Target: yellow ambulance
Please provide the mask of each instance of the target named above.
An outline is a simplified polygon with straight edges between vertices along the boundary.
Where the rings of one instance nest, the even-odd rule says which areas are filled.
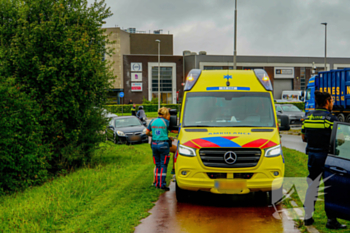
[[[276,190],[281,193],[285,166],[282,151],[277,118],[273,100],[271,81],[266,72],[261,69],[247,71],[239,70],[206,70],[192,69],[187,77],[180,118],[178,141],[178,148],[175,165],[176,187],[176,197],[179,202],[186,201],[189,194],[195,194],[190,191],[205,191],[220,194],[246,194],[250,192],[269,192],[271,197],[272,190]]]

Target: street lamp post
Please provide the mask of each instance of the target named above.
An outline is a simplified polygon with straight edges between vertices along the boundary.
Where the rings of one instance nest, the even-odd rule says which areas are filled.
[[[158,44],[158,110],[160,107],[160,42],[161,42],[158,38],[156,41]]]
[[[236,42],[237,36],[237,0],[235,0],[235,17],[234,32],[234,65],[233,69],[236,70],[237,66],[236,68],[236,59],[237,53],[236,48],[237,40]]]
[[[320,24],[325,25],[325,51],[324,66],[324,70],[327,71],[326,58],[327,60],[327,23],[325,22],[326,23],[322,23]]]

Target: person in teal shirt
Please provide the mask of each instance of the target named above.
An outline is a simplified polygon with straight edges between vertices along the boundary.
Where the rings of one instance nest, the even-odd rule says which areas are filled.
[[[166,185],[166,180],[167,168],[170,158],[169,152],[170,152],[168,132],[170,115],[168,108],[163,107],[158,110],[158,118],[151,121],[147,128],[146,134],[150,136],[152,131],[152,140],[151,144],[153,155],[153,159],[156,166],[154,174],[155,176],[155,182],[154,184],[156,188],[160,188],[167,191],[170,189]]]

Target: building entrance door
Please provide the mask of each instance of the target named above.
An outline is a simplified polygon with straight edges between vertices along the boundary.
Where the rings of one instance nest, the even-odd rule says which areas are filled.
[[[282,91],[285,90],[293,90],[293,84],[292,86],[293,79],[274,79],[274,99],[282,99]]]

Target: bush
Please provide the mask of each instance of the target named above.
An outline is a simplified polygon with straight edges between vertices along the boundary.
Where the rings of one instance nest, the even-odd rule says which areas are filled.
[[[0,195],[8,191],[16,191],[32,185],[39,184],[46,180],[48,176],[47,170],[49,166],[48,162],[51,158],[50,145],[43,143],[43,128],[38,122],[41,112],[38,104],[22,91],[19,85],[15,85],[15,80],[1,78],[0,81]]]
[[[299,108],[299,109],[303,111],[305,108],[305,103],[303,102],[283,102],[279,103],[274,103],[277,104],[292,104]]]
[[[104,108],[113,113],[131,112],[131,109],[132,105],[105,105]],[[146,113],[149,112],[157,112],[158,110],[158,104],[142,104]],[[161,104],[161,107],[165,107],[173,109],[177,109],[179,113],[181,106],[180,104]],[[142,105],[136,105],[136,110],[138,110],[138,107]]]
[[[40,110],[39,114],[35,120],[43,127],[43,142],[52,148],[51,171],[54,172],[72,166],[78,166],[91,158],[91,152],[103,138],[97,134],[106,122],[101,116],[99,109],[106,100],[106,92],[110,87],[109,80],[114,78],[109,65],[102,57],[111,55],[112,51],[106,48],[109,43],[107,36],[101,28],[103,20],[112,15],[109,8],[105,6],[104,1],[95,1],[89,8],[87,0],[76,0],[72,1],[60,0],[23,0],[0,0],[0,62],[0,77],[15,77],[15,83],[24,86],[21,90],[30,95],[33,101],[38,104],[32,107]]]

